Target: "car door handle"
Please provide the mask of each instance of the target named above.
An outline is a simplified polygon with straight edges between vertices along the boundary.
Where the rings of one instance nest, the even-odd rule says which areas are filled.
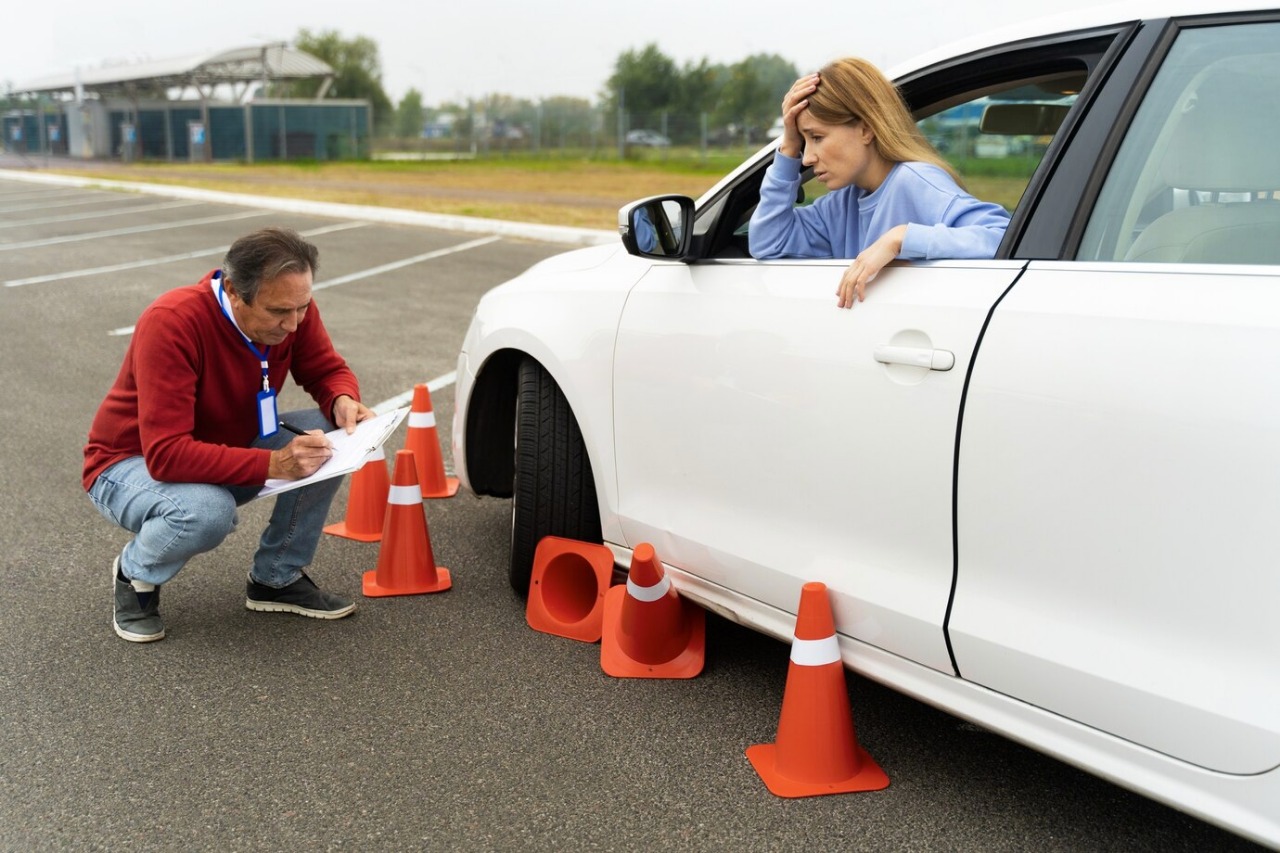
[[[900,364],[925,368],[940,371],[948,371],[954,366],[955,358],[952,352],[944,350],[884,345],[875,347],[874,355],[876,361],[887,364]]]

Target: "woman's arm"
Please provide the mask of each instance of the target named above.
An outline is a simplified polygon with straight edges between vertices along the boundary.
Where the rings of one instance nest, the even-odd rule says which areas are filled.
[[[1002,206],[980,201],[966,195],[955,199],[942,222],[933,225],[911,224],[903,241],[900,256],[907,259],[982,259],[994,257],[1009,223],[1009,216]]]
[[[1001,206],[976,199],[966,193],[939,169],[912,164],[905,164],[892,175],[893,184],[880,188],[886,195],[879,199],[879,214],[886,219],[881,226],[895,223],[869,244],[845,271],[837,290],[839,307],[848,308],[865,297],[866,287],[886,264],[893,259],[977,259],[994,257],[1009,222],[1009,215]]]

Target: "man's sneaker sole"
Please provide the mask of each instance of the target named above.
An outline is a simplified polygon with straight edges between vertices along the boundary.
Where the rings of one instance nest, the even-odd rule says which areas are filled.
[[[157,633],[151,634],[138,634],[122,629],[119,625],[115,623],[113,614],[113,627],[117,635],[121,638],[130,642],[137,643],[144,643],[157,641],[165,638],[165,632],[163,629]]]
[[[343,608],[335,610],[317,610],[303,607],[297,604],[277,602],[262,601],[246,598],[246,609],[261,612],[286,612],[313,618],[330,620],[342,618],[352,613],[356,606],[354,602]]]

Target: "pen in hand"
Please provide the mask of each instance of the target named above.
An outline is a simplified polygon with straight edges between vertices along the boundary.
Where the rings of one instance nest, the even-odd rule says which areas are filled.
[[[299,436],[310,436],[314,434],[303,430],[297,426],[283,420],[279,420],[279,425],[283,428]],[[333,447],[326,437],[325,441],[326,447],[331,448]]]
[[[297,480],[309,477],[314,473],[332,457],[334,452],[332,445],[326,436],[318,430],[309,432],[283,420],[278,420],[279,427],[295,434],[301,438],[305,437],[313,440],[304,442],[294,439],[288,445],[271,451],[271,459],[268,470],[268,479],[278,479]]]

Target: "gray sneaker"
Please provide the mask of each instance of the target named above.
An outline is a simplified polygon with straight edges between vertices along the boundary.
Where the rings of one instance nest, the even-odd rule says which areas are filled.
[[[119,556],[112,563],[114,590],[113,626],[117,635],[130,642],[141,643],[157,641],[165,637],[164,623],[158,613],[160,587],[139,583],[138,586],[150,586],[149,590],[139,591],[133,583],[124,579],[119,569]]]
[[[287,612],[320,619],[338,619],[348,615],[355,610],[355,603],[340,596],[321,591],[304,572],[298,580],[285,587],[278,589],[257,583],[250,575],[247,582],[246,607],[251,610],[263,612]]]

